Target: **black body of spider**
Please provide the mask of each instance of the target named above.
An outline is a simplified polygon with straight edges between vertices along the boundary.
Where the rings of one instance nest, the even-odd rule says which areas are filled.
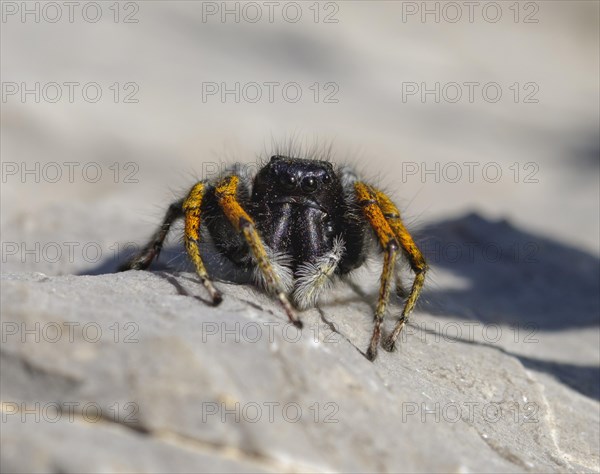
[[[187,252],[203,284],[211,295],[214,304],[221,303],[221,294],[214,286],[206,270],[200,250],[203,225],[209,234],[218,253],[240,268],[253,270],[256,281],[281,302],[291,322],[298,326],[302,326],[291,303],[301,309],[314,306],[321,292],[329,286],[333,277],[345,275],[363,264],[374,236],[385,254],[378,301],[374,316],[375,326],[366,356],[374,361],[381,336],[381,327],[393,280],[401,288],[395,264],[401,249],[408,259],[415,277],[401,316],[393,331],[384,342],[383,347],[392,350],[409,314],[414,307],[422,288],[427,267],[425,260],[402,222],[398,209],[385,194],[359,179],[349,167],[334,168],[331,162],[274,155],[253,177],[240,172],[241,166],[235,165],[217,179],[197,182],[185,198],[171,205],[161,226],[140,253],[120,269],[146,269],[158,255],[172,223],[179,218],[185,218],[184,240]]]

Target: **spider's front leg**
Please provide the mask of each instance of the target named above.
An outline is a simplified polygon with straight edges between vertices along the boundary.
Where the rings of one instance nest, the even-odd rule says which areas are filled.
[[[248,245],[254,259],[264,277],[265,284],[268,291],[277,297],[282,305],[290,321],[298,328],[302,328],[302,323],[296,315],[269,258],[264,245],[255,227],[254,221],[241,206],[237,199],[237,192],[239,181],[239,177],[235,175],[224,177],[216,186],[215,193],[219,206],[236,231],[241,233]]]
[[[399,245],[408,257],[412,269],[415,274],[415,278],[400,318],[391,334],[382,345],[387,351],[392,351],[409,315],[412,311],[423,287],[427,266],[423,256],[401,220],[399,211],[390,199],[382,192],[361,182],[355,182],[355,190],[358,203],[362,208],[365,217],[375,232],[381,245],[385,252],[384,265],[381,277],[381,283],[377,308],[375,315],[375,328],[367,354],[368,359],[373,360],[376,356],[378,343],[381,336],[381,325],[389,297],[394,265]]]

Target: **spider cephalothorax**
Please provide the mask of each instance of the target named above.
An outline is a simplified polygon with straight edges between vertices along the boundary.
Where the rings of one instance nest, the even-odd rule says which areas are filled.
[[[381,327],[393,281],[398,277],[394,266],[401,248],[416,275],[400,319],[384,345],[387,350],[392,350],[409,314],[414,307],[422,288],[427,267],[424,258],[403,224],[398,209],[385,194],[363,181],[348,167],[335,168],[330,162],[276,155],[252,177],[240,172],[240,166],[234,166],[216,179],[201,181],[193,186],[186,198],[171,204],[162,225],[142,251],[121,269],[146,269],[158,255],[172,223],[179,218],[185,219],[184,239],[187,252],[195,266],[197,273],[216,305],[223,299],[209,277],[200,252],[201,226],[206,228],[218,253],[240,268],[253,270],[257,282],[279,299],[292,323],[302,326],[292,305],[302,309],[313,306],[322,292],[336,275],[342,276],[363,265],[369,248],[368,241],[375,237],[384,253],[384,260],[373,335],[366,355],[371,360],[375,359],[381,335]]]

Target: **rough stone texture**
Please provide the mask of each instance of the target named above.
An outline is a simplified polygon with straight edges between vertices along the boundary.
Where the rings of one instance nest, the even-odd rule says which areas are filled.
[[[301,334],[288,325],[278,305],[250,286],[219,283],[226,296],[222,305],[213,309],[202,301],[206,296],[192,273],[167,271],[52,277],[39,273],[5,274],[2,278],[2,325],[3,471],[144,471],[296,471],[593,472],[599,468],[598,359],[597,332],[585,328],[597,324],[598,301],[582,283],[597,283],[597,260],[541,239],[535,263],[488,262],[454,263],[459,275],[464,269],[469,288],[433,262],[434,289],[429,289],[396,353],[381,352],[374,364],[361,355],[368,342],[376,274],[364,270],[353,285],[342,284],[315,309],[302,313],[306,326]],[[560,321],[564,309],[556,301],[554,311],[521,300],[518,293],[508,303],[489,289],[487,305],[479,305],[478,272],[488,272],[507,292],[541,278],[540,291],[551,299],[553,259],[564,257],[560,252],[572,252],[571,261],[578,269],[580,306],[576,306],[580,319]],[[492,234],[511,243],[516,231],[507,223],[492,223],[473,215],[439,226],[447,237],[453,228],[478,246]],[[65,410],[55,423],[51,403],[57,403]],[[444,315],[436,315],[442,302],[448,307]],[[68,403],[77,403],[71,420]],[[545,320],[536,319],[536,309],[544,312]],[[460,310],[477,312],[472,320]],[[103,417],[97,421],[95,407],[101,408]],[[435,237],[433,226],[426,231]]]
[[[423,21],[418,14],[403,22],[401,10],[412,2],[338,2],[337,24],[314,23],[306,1],[301,22],[202,21],[202,2],[139,2],[138,24],[115,23],[106,2],[101,22],[69,21],[66,6],[61,22],[21,21],[18,15],[2,22],[2,82],[98,82],[103,90],[103,101],[22,101],[17,94],[1,104],[1,371],[1,472],[278,472],[345,471],[430,472],[596,472],[600,470],[599,206],[598,2],[536,2],[538,23],[515,22],[507,2],[500,22],[484,22],[479,12],[471,24],[465,7],[460,23]],[[302,313],[306,326],[297,341],[279,306],[250,286],[218,282],[226,297],[221,307],[211,308],[179,245],[180,226],[151,272],[112,273],[123,259],[156,228],[169,202],[182,195],[194,182],[237,160],[254,167],[256,155],[269,156],[271,135],[277,141],[288,137],[334,139],[335,162],[349,162],[392,195],[432,266],[423,297],[396,353],[382,352],[372,365],[363,356],[371,331],[379,262],[356,274],[352,284],[341,284],[315,309]],[[204,83],[299,82],[304,100],[249,103],[202,99]],[[465,99],[455,102],[402,96],[402,83],[499,83],[503,100]],[[138,104],[114,103],[110,86],[132,81],[139,85]],[[313,83],[339,85],[338,103],[313,102]],[[528,81],[538,85],[537,103],[514,102],[511,86],[517,82],[523,99]],[[40,171],[50,164],[77,163],[72,181],[65,166],[57,183]],[[80,172],[88,162],[101,167],[102,178],[93,183]],[[389,331],[400,311],[400,301],[394,301],[384,330]],[[502,170],[498,181],[481,174],[486,163]],[[5,173],[5,162],[19,165],[17,174]],[[465,162],[478,165],[471,180]],[[458,163],[462,178],[451,179]]]

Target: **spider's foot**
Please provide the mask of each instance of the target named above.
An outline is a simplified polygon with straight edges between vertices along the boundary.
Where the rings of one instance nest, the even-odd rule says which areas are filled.
[[[150,265],[154,259],[158,257],[158,252],[151,252],[149,253],[145,253],[141,255],[132,258],[119,266],[117,270],[119,272],[130,270],[146,270]]]
[[[277,296],[285,311],[289,319],[290,323],[294,325],[296,328],[301,329],[303,328],[303,323],[298,317],[289,300],[286,294],[280,291]]]
[[[202,279],[203,284],[207,290],[212,300],[211,304],[214,306],[220,305],[223,300],[222,294],[215,288],[211,281],[206,278]]]
[[[221,304],[223,300],[222,294],[220,292],[216,291],[216,293],[211,295],[212,300],[212,304],[213,306],[217,306]]]
[[[378,347],[380,342],[381,336],[381,318],[375,317],[375,325],[374,329],[369,345],[368,349],[365,355],[370,361],[374,361],[377,356]]]
[[[376,359],[377,355],[377,349],[376,345],[375,347],[371,345],[368,349],[365,355],[368,360],[372,362]]]
[[[396,347],[396,341],[391,337],[387,337],[389,338],[385,338],[382,342],[382,345],[383,349],[389,352],[391,352],[395,351]]]
[[[138,260],[132,260],[122,264],[117,268],[117,272],[122,272],[130,270],[145,270],[149,265],[143,263],[145,262]]]
[[[392,333],[386,338],[382,341],[382,346],[385,350],[392,353],[395,349],[396,342],[402,331],[405,325],[406,321],[406,316],[402,315],[396,325]]]
[[[303,328],[303,322],[299,319],[294,319],[296,320],[292,320],[292,323],[296,328],[301,329]]]
[[[131,264],[130,266],[129,261],[118,266],[116,271],[118,272],[122,272],[127,271],[131,269]]]

